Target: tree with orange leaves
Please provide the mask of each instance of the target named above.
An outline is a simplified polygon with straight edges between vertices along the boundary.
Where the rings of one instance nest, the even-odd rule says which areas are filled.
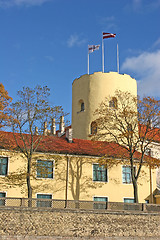
[[[145,97],[141,100],[139,97],[135,96],[128,92],[116,91],[114,96],[105,99],[105,101],[100,104],[98,110],[97,108],[95,112],[95,116],[97,127],[97,133],[93,136],[93,140],[101,140],[114,141],[122,146],[128,151],[129,155],[129,164],[131,171],[131,178],[133,186],[134,194],[134,202],[138,203],[138,187],[137,182],[140,174],[142,170],[142,166],[146,164],[151,168],[155,168],[160,166],[160,161],[146,156],[152,142],[157,141],[158,137],[160,140],[160,100],[150,97]],[[106,165],[112,165],[117,164],[117,161],[111,163],[107,161],[105,156],[100,163]],[[135,157],[136,150],[140,152],[141,156],[138,161]]]
[[[60,115],[67,115],[63,110],[62,106],[56,106],[52,107],[49,102],[50,90],[47,86],[36,86],[35,88],[25,87],[21,90],[17,92],[18,100],[14,103],[12,103],[12,108],[10,112],[10,122],[12,129],[14,138],[17,148],[23,155],[27,161],[27,168],[25,173],[18,175],[21,176],[25,176],[27,185],[28,194],[28,198],[32,198],[32,187],[31,180],[33,177],[33,155],[36,151],[38,147],[44,136],[48,134],[48,131],[45,126],[47,121],[50,123],[54,119],[58,120]],[[45,167],[41,165],[41,171],[43,171]],[[14,177],[16,176],[16,172],[13,176]],[[12,179],[11,180],[13,183]]]
[[[8,94],[8,93],[5,89],[2,83],[0,83],[0,128],[4,127],[4,126],[8,125],[9,117],[8,112],[10,102],[11,104],[12,99]]]

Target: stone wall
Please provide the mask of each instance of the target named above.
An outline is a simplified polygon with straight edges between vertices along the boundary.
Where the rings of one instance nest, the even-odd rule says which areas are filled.
[[[71,239],[75,237],[83,239],[107,239],[107,237],[115,237],[112,239],[132,239],[134,237],[140,237],[137,239],[160,239],[160,213],[121,212],[111,212],[102,210],[96,211],[77,210],[57,209],[46,209],[14,208],[6,208],[0,207],[0,239],[7,239],[6,236],[23,236],[23,239],[30,236],[30,239],[34,239],[34,236],[48,236],[49,240],[51,236],[55,239],[59,239],[59,237],[65,237]],[[21,239],[19,238],[12,238],[15,239]]]

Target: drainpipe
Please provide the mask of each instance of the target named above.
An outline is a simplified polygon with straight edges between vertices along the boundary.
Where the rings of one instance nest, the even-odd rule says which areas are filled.
[[[151,200],[151,204],[153,204],[153,196],[152,183],[152,175],[151,166],[149,166],[149,170],[150,180],[150,192]]]
[[[68,192],[68,187],[69,173],[69,157],[70,156],[66,155],[67,162],[66,175],[66,182],[65,195],[65,208],[67,208]]]

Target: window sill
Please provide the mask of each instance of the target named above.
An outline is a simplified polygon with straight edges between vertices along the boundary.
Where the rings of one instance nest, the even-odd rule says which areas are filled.
[[[80,111],[76,113],[78,114],[86,111],[84,110],[85,111]]]
[[[55,177],[49,178],[47,178],[43,177],[45,178],[41,177],[36,177],[37,180],[46,180],[44,179],[49,180],[53,180],[54,178]]]
[[[93,182],[97,182],[108,183],[108,181],[97,180],[93,180]]]
[[[96,136],[97,132],[96,134],[90,134],[87,136],[91,137]]]

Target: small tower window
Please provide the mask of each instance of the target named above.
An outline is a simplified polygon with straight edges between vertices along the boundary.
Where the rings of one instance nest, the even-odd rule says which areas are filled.
[[[84,111],[85,109],[84,102],[82,102],[81,105],[81,111]]]
[[[97,132],[97,124],[94,120],[91,124],[91,135],[95,135]]]
[[[109,107],[116,108],[117,108],[117,101],[116,97],[113,97],[112,100],[109,101]]]
[[[127,129],[128,132],[131,132],[132,130],[132,125],[130,124],[128,124]]]
[[[84,112],[85,110],[85,104],[83,100],[81,98],[78,102],[78,112],[76,113]]]

